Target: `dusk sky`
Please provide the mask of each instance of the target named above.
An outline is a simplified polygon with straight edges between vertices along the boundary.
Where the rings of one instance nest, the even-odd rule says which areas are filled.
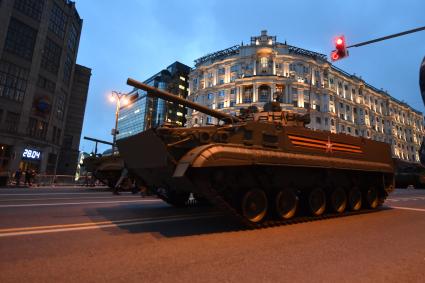
[[[230,47],[241,42],[249,43],[250,37],[259,35],[261,30],[267,30],[269,35],[277,35],[277,41],[282,42],[286,40],[288,44],[328,55],[333,48],[332,39],[337,35],[344,34],[348,45],[411,29],[425,25],[425,0],[351,1],[215,1],[127,0],[123,1],[109,0],[76,0],[76,7],[84,22],[81,36],[77,63],[92,68],[92,73],[81,140],[80,149],[89,153],[95,148],[93,143],[82,139],[86,136],[112,141],[111,130],[114,126],[114,116],[115,106],[107,98],[109,93],[113,90],[124,92],[131,90],[125,81],[130,77],[143,81],[175,61],[179,61],[192,67],[194,60],[206,54]],[[350,48],[350,57],[335,63],[337,67],[360,76],[367,82],[378,88],[382,88],[395,98],[404,101],[417,110],[424,112],[425,110],[419,91],[418,80],[419,66],[425,54],[425,30],[424,31],[358,48]],[[100,146],[100,152],[110,147]]]

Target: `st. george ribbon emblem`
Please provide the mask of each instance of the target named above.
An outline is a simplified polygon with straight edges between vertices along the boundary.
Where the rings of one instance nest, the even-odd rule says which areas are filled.
[[[331,154],[332,152],[332,146],[333,146],[331,142],[330,138],[328,135],[328,140],[326,144],[326,153],[330,152]]]

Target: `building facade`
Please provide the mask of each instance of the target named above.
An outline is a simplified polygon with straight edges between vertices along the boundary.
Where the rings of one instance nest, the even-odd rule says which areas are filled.
[[[310,111],[311,123],[307,126],[313,129],[364,137],[392,144],[392,156],[405,160],[419,162],[418,152],[424,135],[423,114],[391,96],[386,92],[376,88],[365,82],[361,77],[350,74],[332,65],[327,59],[325,55],[282,43],[277,42],[275,36],[269,36],[266,31],[262,31],[261,35],[252,37],[250,44],[234,46],[205,56],[195,60],[195,67],[189,75],[189,99],[193,101],[237,116],[240,109],[255,105],[261,110],[265,103],[272,101],[280,102],[283,109],[303,112]],[[197,111],[188,110],[188,126],[193,126],[218,123],[215,119]]]
[[[156,127],[164,123],[174,123],[179,126],[184,126],[186,123],[186,108],[181,105],[168,102],[161,99],[149,97],[144,90],[134,89],[128,96],[138,96],[134,102],[121,108],[118,121],[118,132],[117,139],[124,138],[141,132],[149,128]],[[143,83],[167,91],[183,98],[187,98],[188,94],[188,76],[191,68],[179,62],[175,62],[163,70],[152,76]]]
[[[82,20],[78,14],[74,3],[68,0],[2,0],[0,4],[0,145],[2,149],[0,156],[0,170],[13,172],[19,168],[25,170],[26,168],[35,169],[38,173],[55,174],[76,174],[79,143],[91,70],[76,63],[77,54],[82,26]]]

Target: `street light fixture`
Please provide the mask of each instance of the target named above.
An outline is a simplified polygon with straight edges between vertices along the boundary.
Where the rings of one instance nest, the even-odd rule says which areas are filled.
[[[118,92],[116,91],[112,91],[110,96],[109,99],[111,102],[116,102],[115,121],[115,127],[112,131],[113,137],[112,150],[112,154],[115,154],[116,142],[116,137],[118,133],[118,126],[119,110],[121,106],[121,103],[126,106],[129,102],[129,100],[126,96],[128,95],[125,93]]]

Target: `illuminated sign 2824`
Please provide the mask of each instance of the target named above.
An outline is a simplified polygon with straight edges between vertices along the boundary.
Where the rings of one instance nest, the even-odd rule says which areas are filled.
[[[23,158],[36,159],[40,159],[41,153],[40,151],[28,149],[25,149],[22,155]]]

